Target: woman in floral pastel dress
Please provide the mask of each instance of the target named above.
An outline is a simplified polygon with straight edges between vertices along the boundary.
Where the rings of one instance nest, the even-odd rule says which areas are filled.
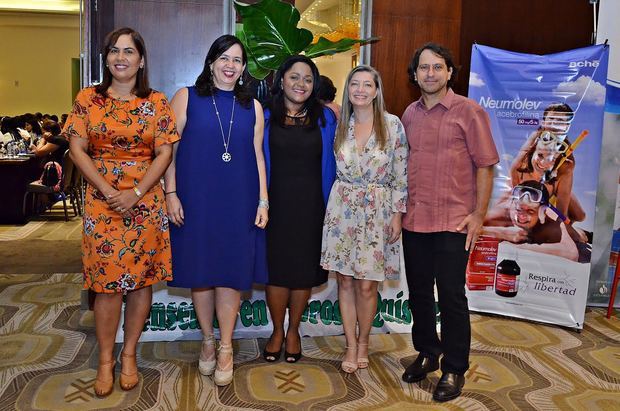
[[[342,116],[336,132],[334,147],[337,166],[337,177],[331,191],[327,207],[323,233],[321,263],[324,268],[337,272],[339,304],[346,341],[346,353],[341,367],[347,374],[368,366],[368,346],[369,336],[377,305],[377,290],[379,282],[387,278],[397,278],[400,272],[400,239],[402,214],[406,211],[407,187],[407,162],[408,148],[403,126],[397,117],[385,111],[381,80],[378,72],[370,66],[357,66],[348,76],[344,90]]]
[[[166,204],[159,181],[171,161],[173,143],[179,139],[173,113],[164,95],[151,89],[148,84],[146,50],[141,35],[128,27],[111,32],[106,39],[104,53],[106,61],[103,80],[100,85],[83,89],[78,95],[63,132],[70,140],[71,157],[89,184],[86,193],[82,248],[84,287],[97,293],[94,305],[96,335],[99,346],[99,363],[94,389],[96,396],[108,396],[113,390],[115,360],[113,351],[124,294],[126,298],[124,321],[124,344],[121,354],[120,386],[124,391],[134,388],[139,381],[136,359],[136,346],[151,307],[151,284],[172,279],[170,245]]]

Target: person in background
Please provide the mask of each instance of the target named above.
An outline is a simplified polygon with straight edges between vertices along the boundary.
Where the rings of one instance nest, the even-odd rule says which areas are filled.
[[[62,127],[60,128],[64,128],[64,125],[66,122],[68,115],[67,113],[63,113],[61,116],[61,118],[59,124]]]
[[[37,157],[41,158],[41,167],[48,161],[54,161],[62,165],[62,160],[65,152],[69,147],[69,141],[62,135],[60,126],[52,120],[44,120],[42,130],[43,133],[37,144],[30,144],[30,151]]]
[[[24,116],[25,124],[25,129],[30,133],[31,137],[30,143],[36,145],[43,134],[41,127],[33,114],[28,113]],[[61,127],[62,130],[62,124]]]
[[[247,55],[239,39],[231,35],[224,35],[215,40],[209,49],[202,72],[193,87],[184,87],[177,91],[171,102],[178,119],[178,128],[183,140],[174,146],[173,160],[165,175],[165,194],[171,220],[174,224],[171,230],[174,278],[168,286],[191,288],[192,300],[203,334],[203,341],[197,370],[204,375],[214,375],[215,384],[223,387],[233,381],[233,353],[232,338],[240,303],[240,290],[249,290],[253,283],[265,283],[267,279],[264,229],[268,219],[268,201],[265,165],[262,148],[263,138],[263,111],[259,102],[253,99],[247,89],[247,79],[244,75],[247,61]],[[214,313],[217,317],[220,333],[220,343],[216,360],[213,325]]]
[[[318,93],[318,98],[321,103],[332,110],[336,117],[337,121],[339,121],[341,113],[341,107],[334,101],[336,94],[337,90],[332,81],[329,77],[322,75],[321,74],[320,79]]]
[[[162,188],[159,182],[172,159],[172,144],[179,139],[173,113],[164,94],[149,87],[147,53],[142,35],[130,28],[119,28],[106,36],[102,52],[105,63],[102,82],[94,87],[87,87],[78,93],[63,133],[70,141],[70,153],[72,159],[88,183],[84,206],[82,251],[84,286],[97,294],[94,303],[95,330],[99,349],[99,363],[94,388],[95,394],[101,398],[113,392],[115,360],[114,355],[115,339],[119,324],[124,296],[125,302],[119,385],[124,390],[131,390],[139,383],[139,374],[136,357],[137,344],[151,308],[152,293],[151,286],[158,282],[172,279],[172,266],[167,211]]]
[[[285,361],[292,363],[298,361],[303,353],[299,331],[302,316],[313,288],[327,281],[328,273],[320,267],[321,236],[326,204],[335,176],[335,161],[333,152],[336,118],[331,110],[322,106],[318,99],[319,72],[312,60],[304,56],[292,56],[281,65],[274,78],[271,101],[265,113],[265,127],[264,150],[267,163],[270,205],[270,224],[267,230],[267,250],[269,273],[269,281],[266,287],[266,297],[274,330],[264,349],[263,355],[266,361],[273,362],[280,358],[283,342],[285,345]],[[288,308],[288,327],[285,334],[284,324]]]
[[[407,156],[408,148],[403,126],[399,119],[386,111],[383,96],[383,87],[379,73],[371,66],[358,66],[349,73],[344,89],[342,118],[338,125],[334,147],[337,166],[337,177],[330,194],[323,229],[321,263],[324,268],[337,273],[339,304],[346,341],[346,351],[341,367],[344,372],[353,373],[359,368],[368,368],[369,335],[376,312],[378,284],[387,278],[398,278],[401,271],[400,254],[401,217],[406,210],[407,192]]]
[[[465,271],[470,247],[475,244],[487,210],[493,183],[493,166],[500,160],[491,134],[489,117],[483,109],[473,101],[454,93],[451,89],[457,70],[449,50],[435,43],[428,43],[417,49],[408,68],[410,82],[420,88],[421,98],[408,106],[402,118],[410,148],[409,163],[407,212],[403,219],[403,251],[413,320],[412,335],[414,347],[419,353],[415,361],[407,367],[401,379],[409,383],[425,380],[428,373],[438,369],[440,356],[442,375],[433,393],[433,398],[440,402],[451,400],[460,396],[469,364],[469,355],[471,334],[469,313],[465,289]],[[437,335],[434,289],[436,283],[441,316],[441,340]]]

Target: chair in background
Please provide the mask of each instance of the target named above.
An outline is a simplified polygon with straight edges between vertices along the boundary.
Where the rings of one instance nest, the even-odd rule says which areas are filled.
[[[70,176],[67,171],[67,176],[65,181],[64,192],[68,195],[75,210],[77,207],[77,213],[82,216],[83,210],[82,200],[83,196],[83,181],[82,176],[78,168],[74,166],[73,162],[69,159],[71,163]]]
[[[23,199],[23,211],[25,214],[28,194],[32,196],[32,208],[35,209],[38,195],[42,194],[47,195],[60,195],[63,202],[65,221],[68,221],[67,197],[69,196],[75,216],[78,216],[78,208],[80,209],[79,213],[81,216],[81,202],[78,198],[77,191],[73,183],[74,177],[77,171],[69,155],[69,150],[66,150],[63,156],[62,163],[62,172],[60,185],[61,189],[58,193],[53,188],[42,184],[41,181],[34,181],[29,184]]]

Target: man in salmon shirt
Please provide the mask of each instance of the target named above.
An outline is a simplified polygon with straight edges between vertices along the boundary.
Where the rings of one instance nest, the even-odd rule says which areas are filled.
[[[493,166],[500,160],[492,138],[488,114],[475,102],[452,92],[451,86],[457,71],[449,50],[435,43],[427,43],[417,50],[408,69],[410,82],[420,88],[421,98],[408,106],[402,118],[409,144],[407,212],[403,218],[403,249],[409,293],[409,302],[413,318],[412,334],[414,347],[420,354],[405,371],[401,379],[410,383],[424,380],[429,372],[437,370],[441,366],[442,375],[433,393],[433,399],[441,402],[455,399],[461,394],[465,379],[464,375],[468,368],[471,333],[468,307],[465,292],[465,271],[470,247],[474,245],[482,226],[492,190]],[[435,282],[437,287],[441,320],[441,339],[437,335],[434,290]]]

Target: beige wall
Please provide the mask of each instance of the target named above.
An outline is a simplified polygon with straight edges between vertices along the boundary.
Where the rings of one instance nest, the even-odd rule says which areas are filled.
[[[337,89],[336,97],[334,101],[339,105],[342,105],[343,91],[344,84],[348,75],[352,68],[352,58],[354,53],[352,50],[347,52],[340,53],[330,56],[319,57],[313,60],[317,66],[321,75],[324,75],[330,78]]]
[[[70,111],[72,103],[71,88],[71,58],[79,58],[79,15],[0,12],[0,115],[16,115],[28,112],[39,112],[59,115]]]

